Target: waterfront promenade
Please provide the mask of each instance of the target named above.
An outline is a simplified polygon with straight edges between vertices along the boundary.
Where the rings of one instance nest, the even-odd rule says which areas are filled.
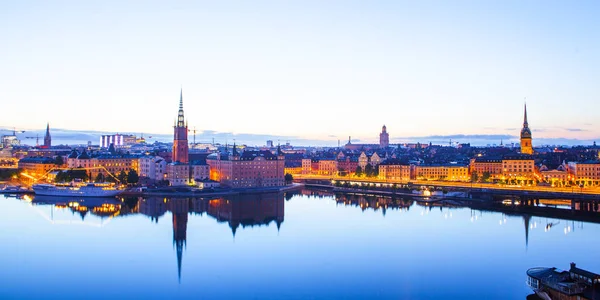
[[[383,180],[372,178],[338,177],[318,176],[311,175],[309,176],[297,176],[296,180],[314,185],[315,184],[332,187],[341,185],[346,186],[346,182],[351,185],[359,184],[363,185],[368,184],[370,188],[393,190],[394,184],[397,189],[406,188],[413,190],[438,189],[450,191],[455,191],[466,192],[469,197],[476,197],[485,200],[516,198],[527,201],[541,199],[566,199],[591,203],[600,201],[600,189],[596,187],[587,187],[583,188],[577,187],[561,188],[557,187],[535,186],[511,186],[488,183],[455,182],[439,181],[423,181],[415,180],[406,182]]]

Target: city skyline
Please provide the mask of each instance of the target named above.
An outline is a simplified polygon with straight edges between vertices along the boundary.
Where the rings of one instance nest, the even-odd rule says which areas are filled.
[[[36,8],[17,3],[5,4],[0,13],[2,27],[14,29],[0,34],[10,47],[0,49],[0,96],[3,108],[13,113],[4,115],[1,127],[27,130],[44,126],[82,131],[141,133],[169,136],[179,90],[182,85],[186,95],[186,117],[190,127],[204,133],[204,142],[211,140],[210,135],[232,136],[251,135],[261,139],[298,140],[303,145],[337,145],[337,140],[344,144],[351,135],[356,142],[376,143],[379,130],[384,123],[390,131],[390,144],[413,141],[441,143],[449,139],[483,145],[518,140],[522,105],[527,97],[534,146],[545,144],[589,144],[600,136],[600,127],[594,120],[595,83],[599,61],[595,54],[600,45],[597,35],[596,3],[561,4],[505,2],[501,5],[463,2],[458,4],[438,3],[433,9],[425,4],[381,2],[379,7],[365,7],[354,2],[255,5],[238,2],[233,10],[218,3],[178,3],[171,7],[145,6],[141,8],[129,3],[51,5],[41,2]]]

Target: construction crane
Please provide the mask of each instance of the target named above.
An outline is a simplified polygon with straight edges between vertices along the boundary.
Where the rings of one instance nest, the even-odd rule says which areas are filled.
[[[35,134],[37,135],[34,137],[24,137],[27,139],[36,139],[36,146],[39,146],[39,134]]]
[[[193,129],[188,129],[188,132],[193,132],[193,144],[196,145],[196,133],[197,131],[195,125]]]

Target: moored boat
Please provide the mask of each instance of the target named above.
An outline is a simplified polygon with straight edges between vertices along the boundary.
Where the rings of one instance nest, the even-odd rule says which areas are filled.
[[[36,195],[52,196],[75,197],[114,197],[118,195],[124,191],[107,185],[93,184],[95,183],[89,183],[84,185],[78,186],[64,186],[49,184],[36,184],[31,187]]]

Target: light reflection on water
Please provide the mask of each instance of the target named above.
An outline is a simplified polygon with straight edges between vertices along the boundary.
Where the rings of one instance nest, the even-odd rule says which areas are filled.
[[[524,299],[530,292],[525,285],[525,270],[535,266],[554,266],[565,269],[571,261],[592,271],[600,271],[600,263],[593,255],[600,228],[587,213],[586,222],[552,218],[553,208],[541,207],[525,211],[512,211],[510,207],[473,209],[453,204],[418,203],[413,200],[354,195],[334,195],[324,192],[306,190],[299,194],[267,194],[205,199],[175,198],[78,199],[29,197],[0,199],[0,223],[3,254],[0,259],[1,298],[85,298],[123,298],[294,299],[368,298],[419,299]]]

